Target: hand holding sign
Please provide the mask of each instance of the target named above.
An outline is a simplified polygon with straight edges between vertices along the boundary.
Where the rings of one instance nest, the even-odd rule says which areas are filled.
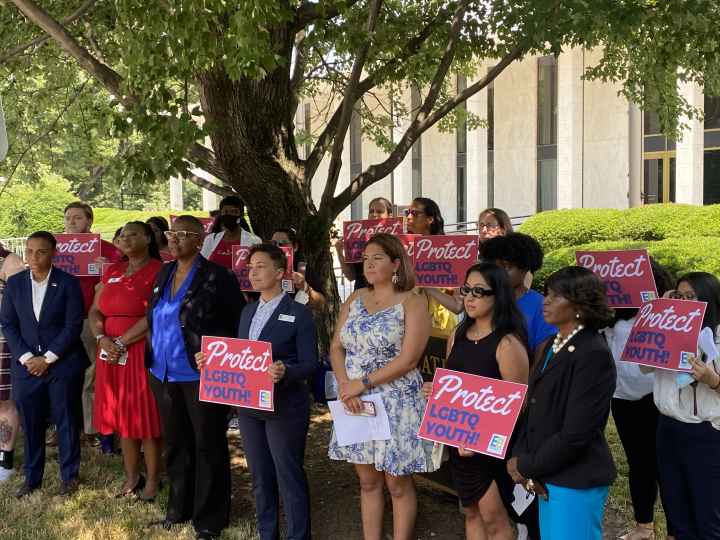
[[[434,288],[458,288],[462,286],[462,282],[468,269],[477,262],[479,246],[478,237],[473,235],[437,235],[416,237],[412,245],[413,259],[416,276],[416,282],[419,287]]]
[[[55,235],[57,243],[56,254],[53,258],[53,264],[63,270],[76,276],[100,276],[102,271],[102,262],[97,262],[101,257],[101,240],[99,234],[85,233],[66,233]]]

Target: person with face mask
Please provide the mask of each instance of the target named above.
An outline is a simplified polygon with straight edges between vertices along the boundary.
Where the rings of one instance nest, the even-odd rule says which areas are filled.
[[[212,233],[208,234],[203,243],[201,254],[210,261],[232,270],[232,248],[236,245],[249,246],[263,242],[260,238],[241,227],[241,222],[245,225],[244,214],[244,204],[240,198],[235,196],[227,196],[220,201],[219,213]]]

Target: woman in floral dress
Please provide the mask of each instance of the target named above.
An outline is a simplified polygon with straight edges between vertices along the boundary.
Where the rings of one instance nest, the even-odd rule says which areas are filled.
[[[400,241],[391,235],[379,234],[371,239],[364,252],[364,273],[368,281],[368,288],[356,291],[343,306],[331,350],[331,362],[340,388],[340,398],[349,412],[358,413],[362,407],[360,395],[380,394],[388,416],[391,436],[390,440],[370,441],[340,447],[333,432],[329,453],[330,459],[347,461],[354,464],[360,483],[362,520],[365,540],[381,539],[384,504],[384,484],[389,488],[393,507],[393,539],[407,540],[412,537],[416,514],[416,497],[412,474],[433,471],[433,444],[416,437],[426,403],[421,393],[422,379],[417,366],[430,334],[430,320],[425,299],[411,292],[414,285],[414,274]]]

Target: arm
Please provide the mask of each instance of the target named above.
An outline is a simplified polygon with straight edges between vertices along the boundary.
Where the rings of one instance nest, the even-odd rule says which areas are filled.
[[[575,460],[582,454],[598,433],[603,433],[609,411],[611,399],[615,388],[615,373],[613,362],[608,351],[595,350],[584,354],[585,359],[575,370],[570,385],[565,414],[561,430],[546,439],[534,453],[522,451],[516,454],[518,459],[517,468],[523,477],[541,479],[556,472]]]
[[[309,377],[314,373],[318,366],[317,345],[317,334],[314,322],[309,310],[303,309],[297,310],[297,330],[295,339],[295,343],[297,356],[297,364],[285,364],[286,371],[283,379],[291,382],[305,379]]]
[[[343,239],[339,238],[334,244],[337,256],[341,266],[342,273],[348,280],[353,281],[357,278],[356,274],[355,269],[353,265],[345,262],[344,253],[344,248]]]
[[[47,351],[54,353],[57,357],[61,358],[69,346],[80,339],[84,317],[84,303],[81,289],[77,278],[72,277],[65,282],[66,293],[64,309],[63,328],[60,332],[47,347]]]
[[[145,337],[148,331],[148,321],[146,317],[142,317],[123,334],[119,337],[121,342],[126,346],[128,346],[139,341]]]
[[[526,349],[514,335],[505,335],[497,346],[496,357],[503,380],[524,384],[528,384],[529,372],[529,359]]]
[[[431,329],[431,321],[424,300],[417,295],[411,294],[405,302],[405,333],[400,354],[383,367],[369,374],[370,383],[374,386],[378,386],[394,380],[415,369],[427,345]]]
[[[462,299],[458,296],[449,295],[438,289],[425,288],[424,291],[427,295],[433,298],[444,307],[456,314],[462,313],[463,309],[463,304]]]
[[[330,360],[331,366],[337,380],[338,384],[345,383],[349,380],[347,374],[345,366],[345,350],[341,342],[340,335],[341,331],[347,320],[350,306],[355,299],[357,299],[360,293],[356,291],[350,296],[342,306],[335,328],[335,332],[330,347]]]
[[[27,355],[34,356],[36,353],[25,341],[22,336],[20,326],[20,321],[15,307],[14,296],[17,282],[8,283],[3,295],[2,302],[0,309],[0,325],[3,333],[8,342],[10,350],[14,358],[20,358]]]

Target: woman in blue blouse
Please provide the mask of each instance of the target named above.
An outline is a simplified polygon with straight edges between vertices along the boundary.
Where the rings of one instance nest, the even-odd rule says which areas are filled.
[[[269,370],[274,383],[274,399],[275,411],[271,413],[242,408],[238,410],[238,418],[244,449],[252,476],[257,516],[257,527],[261,540],[274,540],[279,538],[279,495],[282,499],[287,521],[287,540],[310,540],[310,510],[308,485],[304,468],[304,454],[309,421],[309,395],[306,379],[312,375],[318,364],[316,330],[310,310],[306,306],[294,301],[282,291],[282,280],[286,265],[286,257],[280,248],[272,244],[257,244],[250,249],[249,262],[249,277],[254,289],[260,292],[259,300],[246,306],[241,315],[238,338],[271,342],[274,361]],[[204,365],[205,357],[201,352],[196,357],[198,365]]]

